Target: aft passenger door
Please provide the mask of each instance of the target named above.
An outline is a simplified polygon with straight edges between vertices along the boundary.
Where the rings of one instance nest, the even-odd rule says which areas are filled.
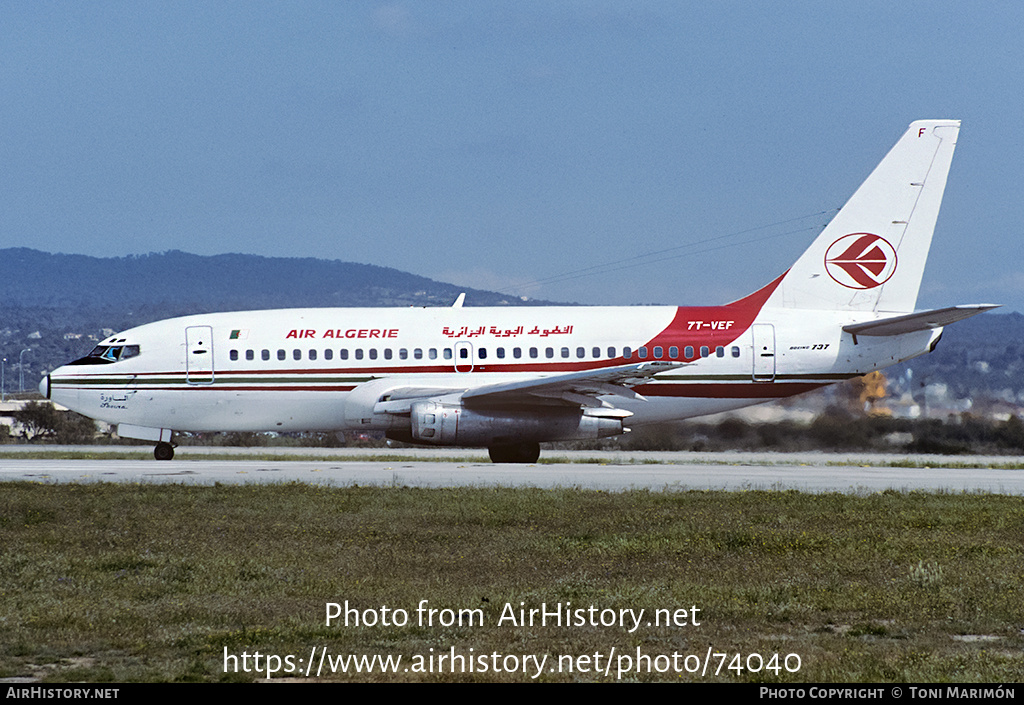
[[[774,380],[776,372],[776,356],[774,328],[773,324],[753,324],[752,328],[753,340],[753,381],[758,382],[770,382]]]
[[[214,368],[212,330],[211,326],[191,326],[186,328],[186,380],[189,385],[212,384],[214,380]]]

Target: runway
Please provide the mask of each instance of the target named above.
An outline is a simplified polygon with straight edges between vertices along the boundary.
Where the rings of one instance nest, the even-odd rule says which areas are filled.
[[[553,488],[566,487],[608,491],[639,489],[658,491],[705,490],[796,490],[806,492],[872,493],[886,490],[966,492],[1024,495],[1024,470],[1008,468],[1024,464],[1020,456],[912,456],[881,454],[773,453],[710,453],[547,451],[547,463],[535,465],[496,465],[485,461],[480,451],[404,449],[270,449],[180,448],[174,461],[105,459],[15,458],[10,454],[42,447],[8,446],[0,447],[0,480],[53,483],[124,482],[195,484],[301,482],[339,486],[360,485],[430,487],[485,486]],[[921,467],[893,467],[886,464],[909,461]],[[210,459],[211,454],[241,456],[237,459]],[[88,448],[90,454],[104,449]],[[69,451],[52,447],[51,452]],[[145,449],[115,448],[119,451]]]

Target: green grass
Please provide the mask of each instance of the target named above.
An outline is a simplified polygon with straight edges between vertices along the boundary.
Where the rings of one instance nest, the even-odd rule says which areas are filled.
[[[0,491],[0,677],[33,676],[46,680],[125,681],[252,680],[257,673],[224,674],[224,652],[308,656],[314,646],[335,654],[402,654],[403,658],[447,652],[558,655],[698,653],[800,654],[799,673],[631,674],[631,680],[895,681],[1024,681],[1024,498],[974,494],[885,492],[863,496],[785,492],[605,492],[564,489],[445,489],[322,487],[300,484],[223,486],[3,483]],[[528,609],[558,603],[616,609],[700,608],[700,626],[623,628],[497,625],[502,608],[523,602]],[[421,599],[438,609],[481,609],[484,626],[326,627],[325,602],[347,602],[361,610],[404,609],[413,617]],[[376,674],[324,677],[333,680],[530,680],[523,674]],[[540,680],[615,680],[613,674],[544,672]]]

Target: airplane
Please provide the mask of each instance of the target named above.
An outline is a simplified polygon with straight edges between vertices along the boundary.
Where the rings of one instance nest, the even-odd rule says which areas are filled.
[[[189,315],[138,326],[105,339],[86,356],[51,371],[39,384],[43,396],[80,413],[116,426],[118,436],[155,442],[154,455],[160,461],[174,457],[173,432],[383,431],[389,439],[429,446],[486,447],[493,463],[535,463],[542,443],[615,436],[637,426],[717,413],[794,395],[859,376],[933,351],[947,325],[997,306],[979,303],[915,312],[917,296],[960,126],[957,120],[916,120],[790,269],[749,296],[721,306],[547,307],[463,307],[464,293],[451,307],[290,309]]]

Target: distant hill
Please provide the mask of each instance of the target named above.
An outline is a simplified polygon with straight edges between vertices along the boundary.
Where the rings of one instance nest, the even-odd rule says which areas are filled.
[[[169,317],[204,312],[276,308],[309,307],[451,306],[460,292],[467,292],[466,306],[540,305],[548,303],[457,286],[385,267],[313,258],[272,258],[239,254],[202,256],[176,251],[118,258],[55,254],[24,248],[0,249],[0,356],[7,358],[5,390],[17,390],[22,378],[16,364],[20,355],[25,364],[25,390],[35,388],[42,373],[88,352],[98,340],[115,331]]]
[[[1010,403],[1024,406],[1024,315],[1015,312],[982,314],[946,327],[939,343],[934,352],[912,360],[884,372],[892,379],[904,369],[912,370],[915,385],[940,383],[948,385],[950,395],[957,398],[974,397],[984,392]]]
[[[30,307],[90,307],[114,311],[157,305],[174,305],[182,312],[316,306],[450,305],[461,291],[470,291],[466,305],[523,305],[518,298],[435,281],[394,269],[363,264],[308,258],[272,258],[239,254],[201,256],[177,251],[117,258],[102,258],[80,255],[51,254],[24,248],[0,249],[0,300],[7,305]]]

